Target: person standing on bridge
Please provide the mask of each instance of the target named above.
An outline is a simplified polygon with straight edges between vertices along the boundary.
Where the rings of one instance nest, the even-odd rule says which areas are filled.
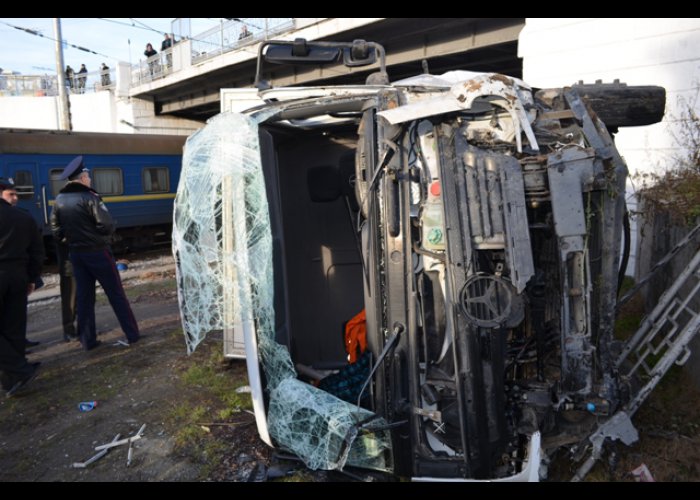
[[[157,51],[153,47],[151,43],[147,43],[146,48],[144,54],[147,58],[149,69],[150,75],[152,76],[158,71],[157,66],[157,59],[153,56],[157,55]]]
[[[87,352],[102,343],[96,339],[95,308],[95,282],[99,282],[106,294],[129,344],[134,344],[140,339],[139,328],[125,293],[109,244],[115,229],[112,218],[98,193],[92,189],[89,171],[84,165],[82,156],[77,156],[63,171],[58,180],[70,180],[61,190],[55,200],[51,216],[51,229],[56,239],[68,244],[69,255],[77,285],[77,300],[78,334],[83,347]]]
[[[75,73],[73,69],[72,69],[70,65],[67,65],[65,72],[66,79],[70,90],[72,92],[75,87]]]
[[[110,76],[109,67],[103,62],[100,69],[101,79],[101,83],[102,87],[106,87],[110,85],[111,84],[111,80]]]
[[[168,33],[164,33],[164,39],[161,44],[161,53],[166,53],[166,65],[168,69],[172,66],[172,53],[171,49],[173,44],[173,40]]]
[[[17,199],[15,187],[11,179],[0,178],[0,382],[8,398],[20,390],[36,376],[39,363],[29,363],[25,357],[27,313],[27,297],[34,291],[35,283],[40,277],[41,266],[44,257],[42,240],[36,223],[31,215],[15,207],[12,201]]]
[[[78,92],[82,94],[85,93],[85,90],[88,70],[86,69],[85,64],[81,64],[81,67],[77,74]]]

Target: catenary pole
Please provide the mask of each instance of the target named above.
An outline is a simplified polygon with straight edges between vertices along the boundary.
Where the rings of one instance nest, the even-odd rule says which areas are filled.
[[[69,102],[66,87],[66,77],[64,68],[63,49],[61,30],[60,18],[54,18],[54,30],[56,61],[57,82],[59,99],[58,113],[59,117],[59,130],[72,130],[69,106]]]

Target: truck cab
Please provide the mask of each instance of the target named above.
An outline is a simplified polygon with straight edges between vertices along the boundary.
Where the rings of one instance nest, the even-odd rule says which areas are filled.
[[[627,168],[610,135],[617,127],[647,124],[662,119],[664,89],[618,84],[534,90],[523,81],[500,74],[457,71],[390,82],[383,65],[383,49],[375,43],[297,42],[263,42],[258,64],[343,60],[349,65],[376,64],[380,70],[361,86],[266,88],[259,71],[257,97],[240,111],[220,113],[187,141],[176,202],[173,239],[184,328],[190,350],[212,329],[234,330],[247,361],[259,433],[268,444],[297,454],[311,469],[340,469],[349,465],[389,472],[416,480],[538,480],[546,457],[561,447],[587,439],[599,419],[610,417],[628,401],[631,389],[615,363],[623,346],[612,336],[618,288],[624,270]],[[618,111],[632,106],[644,102],[635,115]]]

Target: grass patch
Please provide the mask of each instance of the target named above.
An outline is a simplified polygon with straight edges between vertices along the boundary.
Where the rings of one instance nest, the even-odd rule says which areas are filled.
[[[218,350],[210,353],[207,359],[199,363],[193,363],[191,367],[187,369],[181,378],[182,382],[189,386],[205,390],[225,406],[224,410],[237,411],[244,409],[252,409],[252,402],[249,394],[242,394],[236,393],[236,389],[246,384],[247,379],[228,370],[229,361],[225,359],[222,351]]]
[[[615,322],[615,338],[618,340],[625,340],[631,337],[638,329],[644,316],[643,314],[634,312],[624,312],[619,316]]]
[[[304,470],[299,470],[290,475],[276,479],[272,480],[272,482],[290,482],[294,483],[307,482],[315,482],[314,477],[308,471]]]
[[[141,297],[156,294],[169,294],[177,291],[176,279],[170,277],[170,279],[160,280],[135,287],[127,288],[125,291],[127,296],[130,301],[136,301]]]
[[[614,338],[618,340],[627,340],[637,331],[645,315],[644,308],[644,300],[639,290],[634,297],[622,307],[616,319],[614,327]],[[619,297],[623,297],[635,284],[635,280],[629,276],[625,276],[620,290]]]
[[[164,279],[137,286],[125,286],[125,292],[127,297],[130,302],[135,302],[142,297],[157,294],[169,294],[177,291],[177,286],[175,278]],[[107,296],[103,293],[99,293],[96,297],[96,305],[105,305],[109,303]],[[97,289],[101,291],[101,287]]]
[[[203,479],[219,466],[228,448],[228,444],[214,434],[217,427],[210,428],[207,424],[224,423],[233,422],[243,409],[253,408],[250,395],[236,393],[237,388],[247,384],[246,371],[241,364],[234,365],[223,356],[219,341],[201,344],[199,349],[189,358],[180,373],[178,382],[188,394],[195,393],[195,397],[188,397],[173,408],[170,414],[171,423],[177,430],[175,434],[175,450],[188,456],[202,465],[200,472]]]

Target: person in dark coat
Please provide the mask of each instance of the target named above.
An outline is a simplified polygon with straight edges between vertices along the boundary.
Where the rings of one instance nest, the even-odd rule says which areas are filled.
[[[77,286],[77,301],[78,333],[84,350],[90,350],[102,343],[96,339],[95,308],[95,282],[99,282],[106,294],[129,344],[133,344],[140,339],[139,328],[125,293],[109,244],[115,229],[110,213],[97,192],[91,188],[91,181],[89,170],[85,167],[82,156],[77,156],[63,171],[58,180],[70,180],[56,197],[50,220],[52,233],[57,240],[66,243],[69,248],[69,256]]]
[[[104,87],[109,86],[111,83],[111,79],[109,69],[109,67],[103,62],[100,69],[101,79],[101,85]]]
[[[148,62],[149,70],[151,75],[154,75],[157,71],[157,60],[153,56],[157,55],[157,51],[153,47],[151,43],[148,43],[144,52],[144,54],[148,59],[153,58],[153,59]]]
[[[84,93],[86,84],[88,70],[86,68],[84,64],[81,64],[81,67],[77,74],[77,78],[78,88],[79,93]]]
[[[12,203],[7,201],[7,191],[15,191],[14,183],[9,179],[0,178],[0,193],[6,194],[0,197],[0,382],[8,397],[23,389],[37,374],[39,363],[28,363],[25,354],[26,343],[27,305],[27,298],[34,290],[35,284],[40,278],[41,265],[44,257],[42,240],[37,226],[32,216],[24,211],[14,207]]]
[[[75,86],[75,75],[74,71],[71,67],[70,65],[67,65],[65,72],[66,79],[68,83],[69,89],[73,90]]]
[[[68,342],[78,339],[75,323],[76,323],[76,296],[77,286],[69,256],[69,246],[64,242],[54,239],[58,266],[61,299],[62,313],[62,319],[63,335],[64,341]]]
[[[161,53],[166,52],[166,65],[169,69],[172,65],[172,52],[167,50],[173,46],[173,40],[168,33],[164,33],[164,39],[161,44]]]
[[[6,180],[2,179],[3,186],[11,186],[4,189],[0,190],[0,198],[4,199],[8,203],[13,207],[17,206],[19,199],[16,189],[14,187],[12,179]],[[45,285],[40,275],[34,282],[35,290],[37,290]],[[27,348],[36,346],[41,343],[37,341],[30,341],[27,337],[25,344]],[[22,329],[26,332],[26,324]]]

